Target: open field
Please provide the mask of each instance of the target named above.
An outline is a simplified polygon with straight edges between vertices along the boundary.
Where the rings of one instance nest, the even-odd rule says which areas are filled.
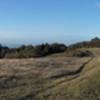
[[[0,60],[0,100],[100,100],[100,57],[86,57],[82,58],[70,57],[46,57],[48,58],[29,59],[4,59]]]

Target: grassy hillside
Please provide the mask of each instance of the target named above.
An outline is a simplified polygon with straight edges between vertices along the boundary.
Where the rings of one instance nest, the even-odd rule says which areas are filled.
[[[100,66],[99,68],[100,62],[100,57],[86,57],[82,58],[72,57],[45,57],[47,58],[29,59],[20,59],[22,60],[14,59],[4,59],[0,60],[0,100],[100,100]]]
[[[98,56],[97,58],[93,58],[88,64],[86,64],[82,72],[77,75],[79,76],[72,78],[74,79],[67,81],[65,78],[65,81],[64,81],[58,85],[57,85],[53,88],[46,91],[44,92],[46,93],[40,93],[40,98],[42,98],[44,94],[44,97],[45,97],[48,92],[51,95],[47,95],[47,98],[42,100],[46,100],[48,97],[48,100],[62,100],[60,99],[67,100],[65,99],[70,100],[100,100],[100,66],[99,68],[100,63],[100,59]]]
[[[100,98],[99,99],[100,95],[100,87],[99,89],[100,85],[100,75],[99,77],[100,73],[100,69],[98,65],[100,64],[96,63],[96,65],[92,66],[90,65],[95,63],[91,63],[85,67],[88,67],[86,68],[85,68],[83,72],[81,73],[79,77],[75,79],[70,82],[67,83],[67,82],[61,85],[55,89],[57,92],[58,98],[61,92],[61,90],[63,90],[63,94],[62,92],[61,96],[67,99],[69,98],[69,100],[75,100],[76,97],[76,100],[81,100],[79,99],[84,100],[99,100]],[[92,67],[96,67],[97,68],[92,68]]]

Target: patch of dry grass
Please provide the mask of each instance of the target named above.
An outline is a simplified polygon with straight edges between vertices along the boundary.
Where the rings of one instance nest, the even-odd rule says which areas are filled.
[[[99,76],[100,66],[99,68],[100,63],[100,59],[99,57],[95,57],[92,61],[90,61],[80,73],[71,75],[67,75],[66,73],[73,72],[77,71],[84,63],[88,62],[91,58],[85,58],[67,57],[45,57],[47,58],[31,59],[6,59],[0,60],[0,100],[67,100],[97,100],[95,99],[94,98],[96,94],[99,99],[100,87],[99,89],[100,83]],[[59,76],[56,78],[51,78],[55,76]],[[93,89],[93,93],[91,93],[91,92]],[[88,95],[90,96],[86,97],[88,93]],[[94,91],[95,92],[97,93],[94,94]],[[92,98],[89,97],[92,96]],[[65,72],[65,76],[64,74]]]

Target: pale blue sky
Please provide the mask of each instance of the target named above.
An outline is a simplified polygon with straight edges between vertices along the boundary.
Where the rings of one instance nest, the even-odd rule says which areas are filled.
[[[9,45],[28,44],[37,44],[43,42],[62,42],[67,44],[75,42],[89,39],[96,36],[100,37],[100,0],[0,0],[0,42],[3,44]]]

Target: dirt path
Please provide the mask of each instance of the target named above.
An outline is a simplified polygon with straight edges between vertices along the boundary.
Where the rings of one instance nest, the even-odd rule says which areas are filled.
[[[75,75],[80,74],[86,65],[92,61],[94,57],[91,58],[81,66],[80,67],[80,68],[75,71],[70,71],[60,75],[56,75],[51,77],[53,79],[55,79],[67,76],[71,76]]]

